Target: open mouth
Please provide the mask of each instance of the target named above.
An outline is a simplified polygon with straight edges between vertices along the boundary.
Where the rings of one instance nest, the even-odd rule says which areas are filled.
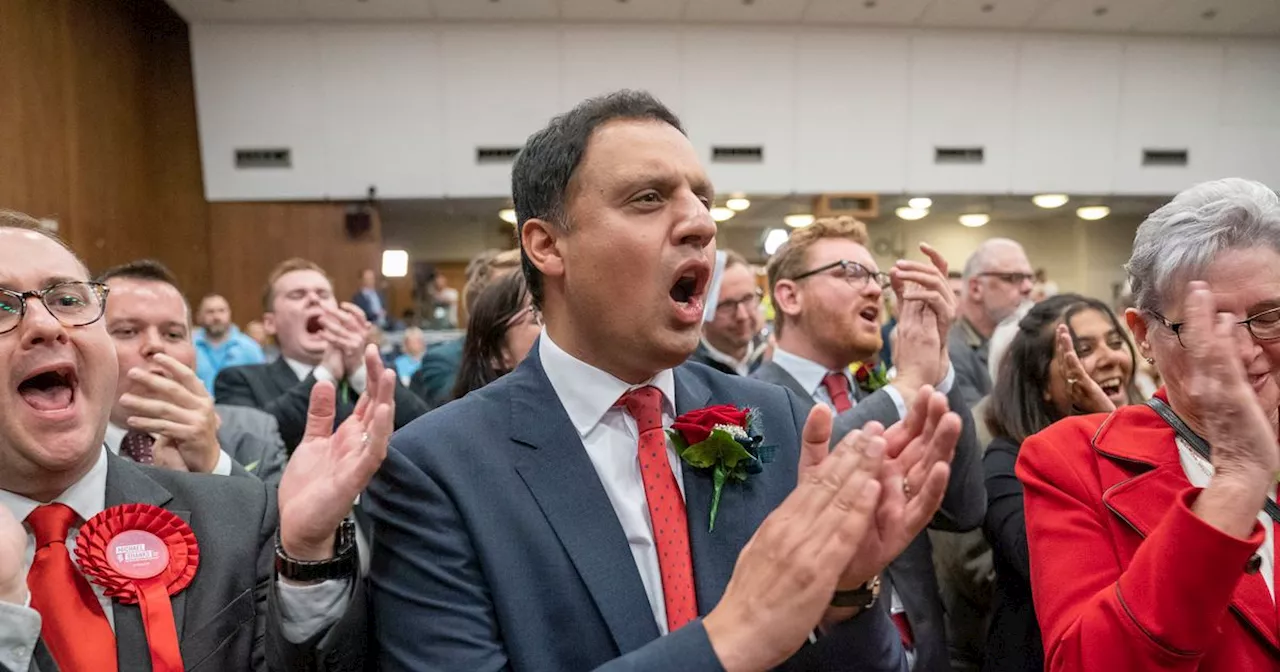
[[[860,317],[874,324],[878,324],[878,320],[880,311],[878,306],[872,305],[865,308],[858,313]]]
[[[1099,386],[1105,395],[1109,397],[1117,397],[1123,392],[1123,385],[1121,379],[1117,377],[1097,381]]]
[[[18,386],[18,393],[25,402],[35,410],[45,412],[54,412],[68,409],[74,402],[78,379],[74,367],[67,365],[53,368],[35,373],[24,379]]]
[[[681,312],[691,314],[696,313],[700,316],[703,308],[705,295],[710,275],[710,270],[705,260],[698,260],[685,265],[680,271],[676,280],[669,290],[669,296]]]
[[[319,315],[315,315],[307,319],[306,325],[306,330],[308,334],[315,334],[320,332],[324,329]]]

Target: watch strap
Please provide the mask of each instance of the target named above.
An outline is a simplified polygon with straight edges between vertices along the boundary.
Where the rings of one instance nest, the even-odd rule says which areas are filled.
[[[345,578],[353,574],[358,562],[358,554],[355,540],[356,536],[354,522],[348,518],[343,521],[336,532],[334,557],[319,561],[308,561],[291,558],[284,550],[277,530],[275,568],[278,575],[287,580],[301,582],[313,582]]]

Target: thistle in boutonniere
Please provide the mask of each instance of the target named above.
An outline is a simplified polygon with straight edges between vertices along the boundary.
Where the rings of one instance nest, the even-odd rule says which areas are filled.
[[[883,362],[877,362],[873,364],[866,362],[860,362],[855,370],[854,374],[859,387],[867,393],[871,393],[889,384],[888,370]]]
[[[718,405],[689,412],[675,419],[668,436],[681,459],[694,468],[712,470],[713,496],[710,512],[709,531],[713,531],[723,488],[726,482],[744,483],[750,475],[762,473],[764,464],[773,461],[776,446],[762,446],[763,437],[759,429],[759,413],[754,409],[742,409],[729,405]]]

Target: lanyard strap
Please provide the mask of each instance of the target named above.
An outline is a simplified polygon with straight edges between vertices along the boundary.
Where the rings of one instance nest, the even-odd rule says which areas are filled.
[[[1212,464],[1209,444],[1202,438],[1189,428],[1164,401],[1157,397],[1153,397],[1147,401],[1146,405],[1152,409],[1174,429],[1175,433],[1199,455]],[[1280,523],[1280,506],[1268,497],[1264,504],[1264,510],[1275,522]]]

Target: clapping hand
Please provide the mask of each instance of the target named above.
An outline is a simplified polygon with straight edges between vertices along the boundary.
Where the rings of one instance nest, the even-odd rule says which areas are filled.
[[[827,406],[819,404],[811,411],[803,431],[800,479],[796,489],[766,518],[741,553],[721,601],[703,620],[707,635],[720,662],[728,672],[769,669],[785,661],[802,646],[827,609],[843,567],[860,548],[872,526],[881,487],[875,477],[886,451],[886,439],[866,432],[852,431],[833,450],[829,450],[832,416]]]
[[[936,386],[945,378],[950,367],[947,339],[957,311],[956,300],[947,280],[948,265],[941,255],[929,245],[922,243],[919,248],[930,260],[931,264],[900,259],[890,271],[892,287],[899,300],[899,320],[895,332],[894,358],[897,375],[893,384],[909,408],[913,406],[918,390],[925,385]]]
[[[155,465],[175,470],[206,473],[213,472],[222,451],[216,434],[220,424],[213,400],[202,382],[191,369],[168,355],[157,353],[149,359],[165,373],[156,373],[140,366],[129,370],[128,375],[136,390],[120,397],[120,405],[131,414],[127,420],[128,428],[153,434],[157,439],[154,449]]]
[[[25,557],[27,534],[22,525],[5,506],[0,506],[0,602],[20,605],[25,603],[27,594]]]
[[[886,448],[885,457],[876,475],[880,493],[874,521],[856,553],[847,565],[839,582],[839,590],[853,590],[877,575],[925,529],[942,503],[950,473],[950,465],[962,427],[960,416],[949,411],[946,397],[927,387],[918,395],[906,418],[882,433]],[[864,432],[876,435],[882,432],[881,425],[873,422],[863,428]],[[827,617],[839,619],[838,611]]]
[[[1061,323],[1056,329],[1055,338],[1055,347],[1058,355],[1055,367],[1067,384],[1072,407],[1088,413],[1108,413],[1115,410],[1115,405],[1093,378],[1086,371],[1076,352],[1068,326]]]
[[[319,319],[322,329],[319,333],[328,345],[321,363],[333,376],[336,381],[347,380],[359,370],[368,340],[371,326],[361,309],[352,303],[344,302],[337,307],[325,306],[323,315]]]
[[[355,498],[363,491],[386,457],[394,413],[395,373],[384,368],[375,346],[368,346],[364,355],[364,365],[368,373],[368,386],[358,401],[353,414],[334,431],[336,391],[332,383],[325,381],[316,383],[312,390],[305,435],[289,461],[279,487],[280,533],[282,546],[289,556],[301,560],[323,560],[333,556],[335,533],[340,523],[351,511]]]

